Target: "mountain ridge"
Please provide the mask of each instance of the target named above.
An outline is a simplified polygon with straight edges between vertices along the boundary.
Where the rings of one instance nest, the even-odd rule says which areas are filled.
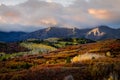
[[[11,42],[18,41],[19,40],[19,36],[21,36],[26,34],[28,33],[20,31],[16,32],[18,31],[14,31],[8,32],[0,31],[0,42]]]
[[[120,37],[120,29],[114,29],[107,26],[99,26],[92,28],[83,29],[79,29],[75,27],[71,28],[61,27],[53,26],[55,27],[50,27],[42,29],[37,30],[33,32],[28,33],[22,32],[8,32],[10,33],[14,33],[10,35],[7,38],[3,37],[0,39],[0,41],[10,42],[13,41],[18,41],[30,39],[41,39],[39,40],[50,38],[84,38],[94,40],[98,41],[97,40],[112,39],[119,39]],[[0,37],[4,35],[1,32],[0,31]],[[9,34],[5,32],[4,32],[5,35]],[[16,36],[13,36],[14,35]]]

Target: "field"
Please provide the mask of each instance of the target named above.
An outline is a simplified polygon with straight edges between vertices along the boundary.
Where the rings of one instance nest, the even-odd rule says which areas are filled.
[[[50,38],[43,40],[29,39],[25,41],[10,43],[5,43],[1,42],[0,45],[0,61],[2,61],[13,58],[24,56],[28,55],[41,54],[45,54],[50,52],[53,51],[57,50],[57,49],[71,45],[75,45],[88,43],[95,42],[93,41],[88,39],[76,38],[62,38],[64,39],[60,38]]]
[[[48,52],[37,54],[26,55],[19,57],[11,58],[4,60],[0,61],[0,80],[120,80],[120,40],[118,39],[115,39],[111,40],[107,40],[90,43],[82,44],[68,45],[57,49],[54,46],[55,50]],[[24,43],[19,44],[25,47],[25,48],[29,46],[29,49],[36,50],[36,48],[39,48],[37,44],[34,42],[30,44],[31,43],[28,44],[24,42]],[[51,49],[52,45],[51,47],[47,45],[48,49]],[[43,45],[43,42],[42,44],[38,44],[40,45]],[[44,43],[45,46],[45,44],[49,44],[48,43]],[[31,44],[31,48],[30,46]]]

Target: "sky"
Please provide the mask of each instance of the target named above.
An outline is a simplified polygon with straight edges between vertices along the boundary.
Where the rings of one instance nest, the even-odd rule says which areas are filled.
[[[66,27],[70,28],[72,27],[76,27],[81,29],[86,28],[90,28],[95,27],[101,25],[107,25],[113,28],[120,28],[120,8],[120,0],[0,0],[0,31],[24,31],[31,32],[39,29],[48,27],[53,26]]]

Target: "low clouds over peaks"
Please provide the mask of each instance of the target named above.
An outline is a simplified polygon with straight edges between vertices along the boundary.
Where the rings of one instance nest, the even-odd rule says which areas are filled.
[[[34,28],[34,30],[42,27],[42,28],[47,26],[62,25],[60,26],[67,25],[74,26],[80,28],[86,28],[91,26],[102,25],[108,25],[115,26],[119,27],[120,23],[120,13],[119,6],[120,2],[119,0],[113,1],[115,0],[71,0],[72,5],[71,3],[69,6],[63,6],[68,4],[60,5],[64,3],[64,0],[61,1],[61,2],[53,0],[47,0],[47,2],[42,0],[29,0],[25,2],[15,5],[10,6],[2,5],[0,7],[0,30],[4,30],[9,29],[6,31],[11,30],[17,30],[32,31],[33,29]],[[5,28],[9,26],[9,24],[14,25],[14,27],[13,27]],[[22,26],[16,26],[17,24],[22,25],[24,25],[24,27],[20,28]],[[28,29],[28,26],[31,26],[30,29]],[[2,27],[3,24],[7,26]],[[38,27],[34,27],[35,26],[36,26]]]

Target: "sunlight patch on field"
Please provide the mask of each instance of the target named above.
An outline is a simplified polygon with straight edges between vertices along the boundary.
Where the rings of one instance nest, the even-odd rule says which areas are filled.
[[[46,45],[42,44],[30,43],[21,43],[21,46],[23,46],[31,50],[30,53],[34,54],[45,53],[56,50],[56,48]]]
[[[73,58],[71,61],[72,63],[84,61],[89,60],[96,59],[104,57],[104,56],[97,54],[90,53],[86,53],[86,54],[79,55],[74,57]]]

